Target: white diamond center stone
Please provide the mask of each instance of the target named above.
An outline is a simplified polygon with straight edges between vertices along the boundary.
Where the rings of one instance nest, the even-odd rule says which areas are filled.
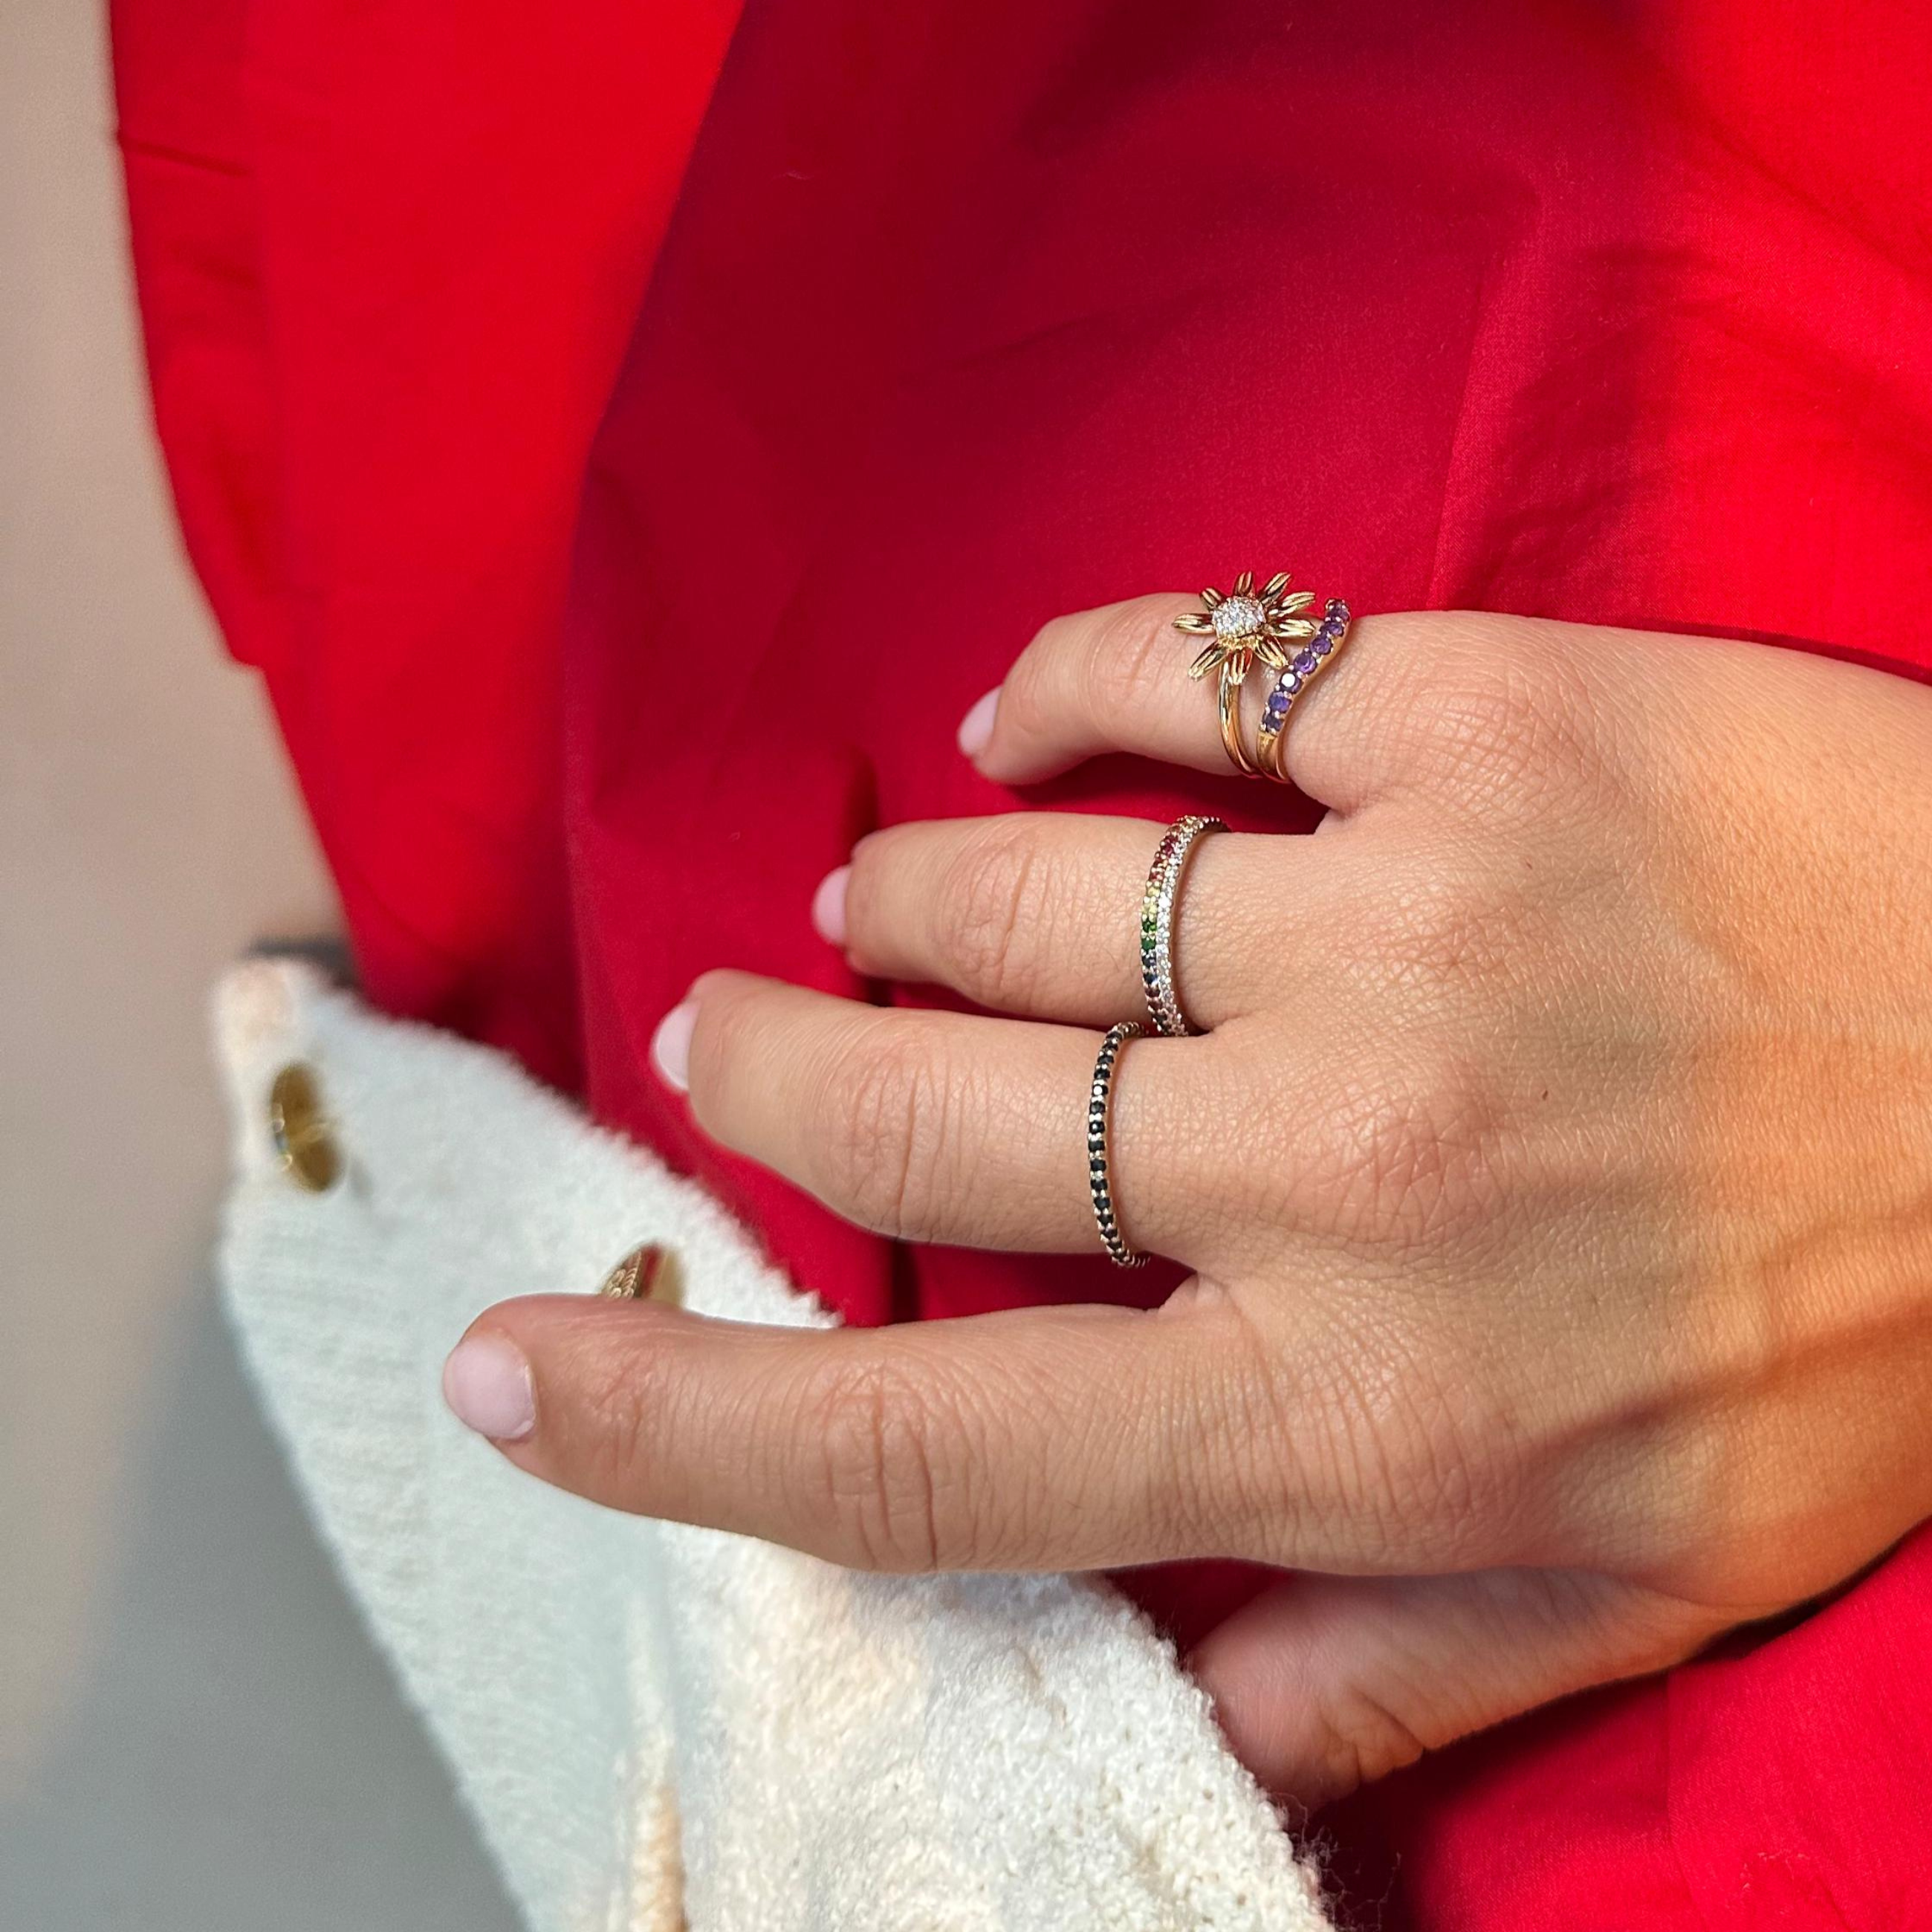
[[[1236,596],[1225,598],[1212,612],[1211,621],[1216,636],[1226,642],[1262,633],[1267,618],[1261,603],[1253,597]]]

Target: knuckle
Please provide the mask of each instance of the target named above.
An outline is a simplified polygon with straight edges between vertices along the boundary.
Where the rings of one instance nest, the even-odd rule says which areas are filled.
[[[1172,628],[1173,600],[1151,597],[1130,600],[1096,613],[1087,634],[1080,680],[1090,710],[1102,718],[1118,711],[1134,715],[1172,700],[1178,650],[1182,641]]]
[[[1375,909],[1368,950],[1377,964],[1376,976],[1382,990],[1425,995],[1447,988],[1494,987],[1514,976],[1529,913],[1521,896],[1433,873],[1414,876],[1396,886]]]
[[[808,1142],[814,1162],[814,1186],[851,1219],[871,1230],[896,1238],[931,1232],[926,1218],[936,1205],[967,1099],[946,1059],[924,1037],[874,1025],[870,1036],[847,1044],[826,1078],[812,1083],[817,1105]]]
[[[1000,723],[1029,734],[1064,728],[1068,716],[1093,724],[1172,700],[1177,648],[1182,642],[1172,627],[1178,606],[1172,597],[1147,596],[1054,620],[1043,626],[1014,665],[1000,698]]]
[[[596,1343],[594,1334],[586,1335],[590,1346],[574,1348],[566,1364],[566,1414],[560,1418],[554,1401],[545,1418],[545,1431],[554,1444],[562,1435],[562,1451],[578,1478],[571,1486],[594,1498],[638,1509],[648,1506],[640,1486],[650,1484],[662,1466],[658,1434],[676,1412],[680,1384],[668,1349],[643,1346],[662,1311],[642,1306],[628,1346],[614,1351]]]
[[[1536,624],[1513,624],[1499,631],[1492,623],[1450,635],[1434,656],[1428,676],[1416,682],[1399,727],[1420,761],[1489,802],[1532,805],[1580,788],[1592,793],[1612,775],[1606,730],[1607,715],[1590,678],[1573,655]]]
[[[1502,1163],[1502,1110],[1490,1082],[1467,1059],[1429,1049],[1409,1072],[1352,1070],[1340,1078],[1308,1116],[1311,1145],[1302,1174],[1303,1192],[1321,1220],[1344,1240],[1415,1253],[1445,1246],[1496,1212]]]
[[[1041,863],[1036,840],[1024,820],[994,820],[964,840],[949,863],[941,884],[936,910],[939,950],[956,968],[962,987],[986,1005],[1003,1007],[1025,1006],[1038,985],[1037,954],[1026,937],[1043,930],[1050,911],[1049,869]]]
[[[860,1568],[897,1573],[931,1572],[950,1554],[958,1561],[958,1536],[947,1537],[942,1526],[948,1500],[942,1497],[933,1441],[942,1424],[930,1390],[894,1358],[880,1353],[856,1366],[843,1365],[808,1397],[813,1426],[806,1438],[820,1444],[814,1481],[831,1524],[839,1559]]]

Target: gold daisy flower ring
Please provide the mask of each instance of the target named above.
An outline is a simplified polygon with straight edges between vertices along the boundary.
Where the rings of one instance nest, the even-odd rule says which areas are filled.
[[[1186,614],[1174,620],[1177,630],[1210,640],[1190,666],[1188,676],[1198,680],[1218,671],[1218,706],[1223,745],[1231,763],[1245,776],[1280,778],[1279,770],[1258,762],[1247,750],[1241,719],[1241,695],[1248,674],[1258,661],[1278,674],[1288,670],[1292,660],[1288,646],[1314,637],[1317,626],[1298,614],[1313,600],[1311,592],[1289,592],[1290,573],[1280,572],[1257,590],[1252,572],[1243,572],[1226,594],[1210,586],[1202,592],[1203,610]]]

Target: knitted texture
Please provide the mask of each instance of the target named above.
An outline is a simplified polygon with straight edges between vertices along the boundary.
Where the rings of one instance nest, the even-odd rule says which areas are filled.
[[[1317,1890],[1262,1795],[1222,1746],[1204,1698],[1138,1612],[1103,1584],[1064,1576],[874,1578],[757,1541],[602,1510],[526,1478],[448,1416],[438,1393],[443,1356],[477,1312],[508,1294],[592,1288],[617,1256],[647,1239],[676,1252],[688,1307],[736,1319],[801,1326],[830,1320],[760,1261],[749,1238],[700,1192],[535,1085],[504,1058],[446,1034],[379,1018],[298,963],[256,960],[231,971],[216,996],[216,1031],[234,1112],[236,1167],[220,1257],[226,1300],[259,1391],[322,1535],[452,1773],[532,1932],[1320,1932]],[[297,1059],[314,1067],[348,1163],[331,1192],[306,1193],[281,1172],[268,1129],[266,1096],[277,1070]]]

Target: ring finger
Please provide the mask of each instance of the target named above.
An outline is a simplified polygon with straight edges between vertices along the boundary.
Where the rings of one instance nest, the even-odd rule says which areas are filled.
[[[870,836],[821,890],[816,908],[820,930],[869,976],[944,986],[994,1011],[1103,1026],[1140,1010],[1144,992],[1140,939],[1143,891],[1162,828],[1144,820],[1069,814],[1025,814],[904,824]],[[1222,833],[1200,839],[1187,859],[1170,922],[1175,974],[1186,1014],[1198,1028],[1210,1028],[1252,1010],[1256,988],[1282,966],[1277,895],[1268,884],[1292,866],[1297,898],[1304,902],[1329,854],[1308,843]]]

